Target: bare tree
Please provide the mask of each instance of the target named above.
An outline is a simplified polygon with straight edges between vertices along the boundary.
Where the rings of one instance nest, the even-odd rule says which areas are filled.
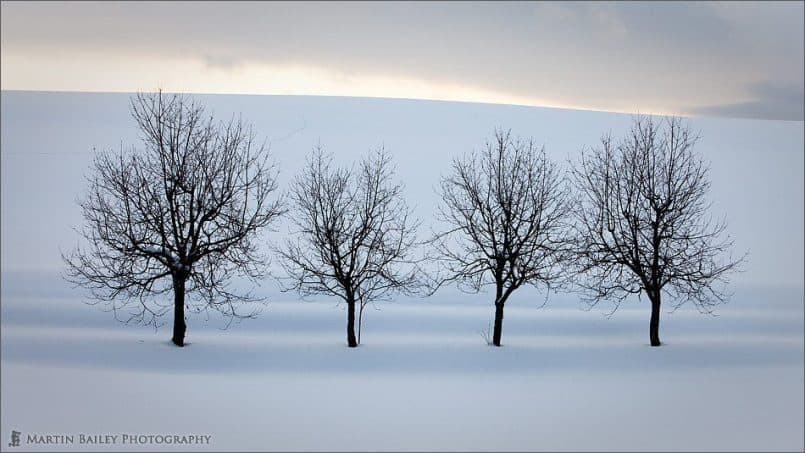
[[[141,134],[143,148],[97,153],[94,159],[87,194],[79,201],[86,224],[79,232],[87,243],[63,257],[67,266],[66,279],[92,290],[95,300],[108,302],[116,313],[125,306],[131,310],[128,320],[157,326],[157,319],[174,307],[173,343],[183,347],[186,328],[185,311],[186,295],[197,294],[198,300],[187,306],[198,312],[211,308],[233,318],[253,316],[254,312],[243,314],[235,310],[238,303],[258,300],[248,293],[238,294],[228,289],[233,276],[259,277],[265,258],[256,246],[255,235],[283,212],[281,200],[269,198],[276,189],[276,172],[263,145],[255,145],[253,131],[239,119],[216,124],[201,105],[181,95],[168,95],[161,92],[137,94],[131,101],[131,113]],[[172,291],[174,295],[172,303],[161,302],[157,296]]]
[[[709,190],[708,167],[693,149],[699,137],[677,118],[667,118],[657,121],[650,117],[640,116],[635,118],[630,134],[616,144],[610,135],[602,137],[601,147],[583,151],[581,161],[571,169],[578,197],[574,211],[577,246],[577,261],[582,278],[578,281],[591,295],[588,301],[593,304],[602,299],[615,300],[613,312],[628,295],[645,293],[651,302],[650,341],[652,346],[659,346],[659,316],[663,291],[673,297],[675,308],[690,300],[701,311],[710,313],[715,305],[724,301],[727,277],[743,259],[722,256],[732,247],[732,240],[724,235],[725,221],[714,221],[708,214],[710,204],[706,198]]]
[[[295,180],[290,194],[297,239],[287,241],[279,251],[283,266],[288,275],[286,288],[298,291],[302,296],[329,295],[342,299],[347,305],[347,340],[349,348],[359,345],[363,310],[367,304],[400,293],[410,294],[417,286],[416,263],[410,256],[415,244],[415,231],[418,225],[411,217],[411,212],[403,198],[403,185],[394,181],[394,169],[389,155],[381,149],[361,161],[357,168],[334,167],[331,155],[325,155],[319,147],[309,159],[304,170]],[[355,305],[359,308],[357,338],[355,332]]]
[[[477,292],[486,285],[495,285],[495,314],[492,344],[500,347],[505,303],[513,292],[525,284],[549,288],[562,279],[562,263],[567,251],[564,220],[568,211],[566,191],[556,165],[547,158],[543,148],[537,148],[533,140],[525,141],[511,138],[510,132],[496,131],[494,143],[487,143],[484,150],[453,161],[451,174],[441,180],[441,194],[443,202],[438,211],[439,219],[450,226],[449,230],[436,236],[433,242],[433,258],[440,264],[436,280],[436,287],[455,281],[460,289]]]

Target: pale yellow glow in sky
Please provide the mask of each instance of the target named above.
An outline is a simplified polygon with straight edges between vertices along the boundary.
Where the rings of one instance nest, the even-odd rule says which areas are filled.
[[[309,66],[277,66],[249,63],[227,67],[211,66],[196,58],[173,59],[148,56],[100,57],[93,55],[24,55],[6,52],[0,64],[2,71],[1,90],[122,92],[151,91],[160,88],[166,91],[197,93],[303,95],[374,97],[456,101],[553,107],[586,110],[604,110],[598,106],[569,104],[559,100],[530,98],[456,84],[442,83],[419,79],[383,76],[368,74],[350,74]],[[605,110],[629,112],[629,106],[614,109],[609,104]],[[665,113],[660,108],[643,112]]]

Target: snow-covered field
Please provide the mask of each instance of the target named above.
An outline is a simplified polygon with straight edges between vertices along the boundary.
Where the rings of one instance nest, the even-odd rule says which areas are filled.
[[[624,308],[607,320],[602,309],[583,311],[569,297],[557,297],[538,310],[539,301],[515,298],[506,312],[503,348],[488,347],[479,333],[487,327],[493,312],[480,296],[463,301],[414,300],[385,304],[367,312],[362,346],[352,351],[344,343],[345,311],[330,302],[274,301],[257,319],[244,321],[224,331],[222,319],[195,317],[189,322],[188,347],[180,350],[169,343],[170,330],[119,325],[109,315],[74,298],[17,294],[2,297],[2,436],[8,440],[11,429],[31,434],[96,434],[211,434],[210,450],[638,450],[793,450],[803,449],[803,311],[796,303],[775,309],[751,307],[763,301],[752,293],[739,297],[716,318],[685,309],[664,315],[661,334],[667,345],[654,349],[647,345],[647,305]],[[52,448],[188,449],[163,445],[73,445]],[[788,291],[773,296],[802,301],[802,291]],[[42,444],[20,448],[46,449]]]
[[[489,295],[469,296],[447,290],[431,298],[398,300],[366,311],[361,347],[351,350],[345,347],[345,311],[330,300],[301,301],[266,287],[271,302],[258,318],[237,323],[223,331],[224,319],[196,315],[189,322],[186,349],[171,346],[169,329],[122,325],[58,279],[59,251],[73,246],[80,216],[73,200],[82,188],[92,146],[106,148],[137,143],[128,117],[126,94],[2,93],[2,273],[0,277],[0,448],[4,451],[63,449],[114,450],[124,449],[293,450],[554,450],[655,451],[706,450],[803,451],[803,398],[803,137],[802,123],[713,119],[692,120],[704,138],[699,148],[711,161],[716,215],[726,214],[737,252],[751,251],[745,271],[734,278],[735,297],[712,318],[687,307],[661,317],[662,348],[648,347],[648,306],[635,299],[607,319],[608,304],[585,312],[575,295],[554,295],[542,310],[543,295],[522,291],[507,304],[502,349],[486,346],[482,337],[493,316]],[[202,98],[222,117],[241,111],[269,141],[281,165],[281,186],[291,178],[312,146],[319,142],[347,161],[382,143],[394,155],[410,201],[427,227],[435,200],[433,189],[451,157],[481,145],[496,126],[511,127],[516,134],[535,137],[560,162],[610,129],[617,135],[630,123],[627,115],[504,106],[410,101],[292,97],[208,96]],[[120,445],[121,435],[210,435],[209,445]],[[27,435],[74,436],[74,445],[26,445]],[[116,445],[79,444],[79,435],[118,435]],[[21,433],[21,447],[10,447],[12,430]]]

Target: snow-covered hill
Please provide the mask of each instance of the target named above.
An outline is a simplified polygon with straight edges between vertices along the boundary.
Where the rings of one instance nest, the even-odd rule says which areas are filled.
[[[553,295],[542,310],[543,295],[528,290],[514,296],[507,309],[502,348],[486,347],[481,334],[493,318],[489,295],[470,296],[448,290],[428,299],[404,299],[367,309],[361,348],[345,348],[345,312],[332,301],[303,302],[276,291],[268,281],[262,291],[272,300],[257,319],[240,322],[223,331],[221,318],[195,315],[188,322],[188,348],[171,347],[169,330],[122,325],[58,279],[59,251],[72,247],[81,216],[73,200],[82,191],[92,149],[136,145],[137,133],[128,117],[126,94],[2,92],[2,247],[1,324],[2,446],[4,451],[14,429],[22,434],[19,450],[188,449],[186,445],[79,444],[79,435],[211,435],[211,444],[191,447],[213,450],[483,450],[620,450],[803,450],[803,123],[693,118],[690,123],[704,136],[698,147],[712,163],[714,214],[726,214],[737,251],[750,250],[746,271],[734,277],[735,297],[712,318],[685,307],[661,319],[662,348],[648,347],[648,304],[635,300],[607,319],[608,305],[585,312],[574,294]],[[433,190],[452,157],[481,146],[497,127],[511,128],[515,134],[534,137],[556,161],[573,158],[582,146],[595,144],[602,132],[623,133],[630,123],[629,115],[480,104],[350,98],[205,95],[200,97],[220,118],[241,113],[269,143],[281,167],[281,185],[292,177],[311,148],[319,142],[346,163],[376,146],[385,146],[397,160],[408,198],[427,227],[437,200]],[[75,435],[72,445],[27,445],[27,435]]]

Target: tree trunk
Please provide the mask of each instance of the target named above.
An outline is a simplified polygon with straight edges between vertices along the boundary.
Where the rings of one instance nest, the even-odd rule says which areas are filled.
[[[362,316],[364,309],[364,304],[360,303],[359,307],[358,318],[357,340],[357,342],[359,345],[361,341],[362,321]]]
[[[501,346],[502,327],[504,303],[502,302],[497,302],[495,305],[495,316],[493,338],[493,346]]]
[[[173,276],[174,297],[174,316],[173,335],[172,339],[173,343],[180,347],[184,347],[184,338],[186,330],[186,325],[184,312],[185,302],[185,279],[178,276]]]
[[[348,346],[352,348],[353,347],[357,347],[358,343],[356,340],[355,331],[355,300],[348,300],[347,303],[348,310],[347,335]]]
[[[660,346],[661,342],[659,338],[660,307],[661,303],[660,291],[655,291],[653,292],[649,292],[649,296],[651,303],[650,334],[650,340],[651,346]]]

